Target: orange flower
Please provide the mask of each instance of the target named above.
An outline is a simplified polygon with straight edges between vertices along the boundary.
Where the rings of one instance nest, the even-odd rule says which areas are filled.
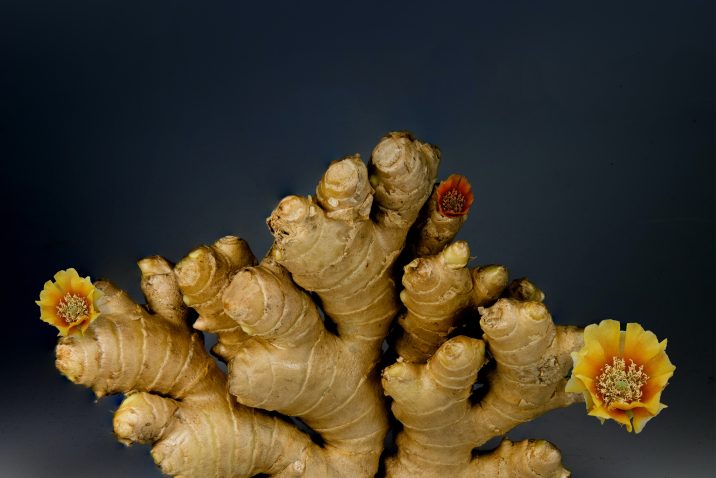
[[[468,213],[470,207],[474,200],[474,196],[468,179],[461,175],[453,174],[446,180],[440,183],[437,188],[437,209],[443,216],[450,217],[455,217],[462,216]]]
[[[572,353],[574,365],[571,378],[566,386],[566,392],[584,393],[588,414],[596,417],[603,423],[605,419],[612,419],[625,426],[629,432],[639,433],[647,422],[667,406],[660,402],[661,394],[676,369],[665,352],[667,340],[660,342],[652,332],[644,330],[642,326],[636,323],[628,323],[625,331],[621,331],[619,322],[612,320],[604,320],[598,325],[589,325],[584,332],[584,345],[581,350]]]
[[[79,333],[83,334],[91,322],[100,315],[94,304],[101,294],[94,286],[89,277],[81,278],[73,267],[56,273],[54,277],[55,281],[46,281],[40,295],[40,300],[35,302],[40,306],[41,314],[40,319],[58,328],[60,335],[65,336]]]

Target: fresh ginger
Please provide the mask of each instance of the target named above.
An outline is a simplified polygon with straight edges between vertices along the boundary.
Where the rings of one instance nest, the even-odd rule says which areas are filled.
[[[555,327],[545,307],[538,302],[522,302],[511,299],[500,299],[496,304],[483,312],[480,324],[484,333],[484,341],[463,336],[454,337],[443,343],[426,364],[412,364],[402,360],[383,371],[383,387],[393,399],[393,413],[404,424],[404,430],[397,438],[398,454],[387,462],[388,475],[397,477],[435,476],[445,472],[455,476],[533,476],[531,469],[544,468],[538,476],[568,476],[558,460],[552,459],[549,464],[532,461],[535,451],[530,452],[529,459],[517,451],[525,448],[553,448],[544,441],[508,449],[503,449],[472,459],[472,450],[496,436],[501,436],[520,423],[529,421],[554,408],[566,406],[579,400],[575,395],[564,392],[565,376],[571,365],[570,352],[581,345],[581,331],[573,327]],[[478,372],[486,360],[486,345],[490,350],[497,365],[494,373],[488,377],[488,391],[477,406],[470,405],[470,394]],[[496,452],[507,464],[499,473],[489,474]]]
[[[451,243],[465,219],[474,197],[467,179],[456,175],[435,187],[440,154],[437,148],[403,133],[390,133],[377,144],[367,167],[356,154],[332,163],[321,179],[313,197],[290,196],[282,200],[267,220],[275,242],[265,257],[258,263],[245,241],[229,235],[208,246],[197,247],[174,266],[158,255],[139,262],[147,307],[139,306],[108,282],[96,282],[98,316],[84,332],[62,338],[56,348],[57,368],[72,381],[90,388],[99,396],[118,392],[127,395],[114,417],[114,431],[121,443],[150,443],[154,460],[166,475],[185,477],[249,477],[259,473],[282,477],[372,477],[380,470],[392,477],[474,476],[497,477],[567,477],[558,449],[545,441],[502,442],[495,450],[474,455],[473,449],[546,412],[584,400],[581,393],[564,392],[572,357],[583,344],[581,329],[555,325],[543,303],[544,293],[525,278],[508,284],[507,268],[496,264],[469,268],[470,248],[464,240]],[[383,451],[392,413],[403,427],[394,435],[398,453],[388,455]],[[229,367],[225,375],[204,348],[201,332],[215,333],[219,341],[211,351]],[[471,404],[472,388],[479,377],[489,388],[478,404]],[[187,322],[188,307],[200,315],[192,325]],[[489,359],[496,363],[489,373],[479,371]]]
[[[225,377],[215,362],[204,350],[202,338],[197,332],[193,332],[184,320],[187,312],[170,265],[162,258],[154,257],[139,261],[143,274],[142,288],[152,313],[131,301],[127,294],[106,282],[99,282],[95,285],[103,294],[97,304],[101,314],[84,335],[75,335],[61,339],[56,350],[56,366],[68,378],[93,390],[98,397],[114,393],[128,394],[114,416],[114,429],[118,439],[127,444],[135,442],[152,444],[152,456],[163,473],[173,476],[251,476],[260,472],[279,475],[295,467],[295,461],[315,446],[308,437],[285,422],[255,409],[239,405],[228,392]]]

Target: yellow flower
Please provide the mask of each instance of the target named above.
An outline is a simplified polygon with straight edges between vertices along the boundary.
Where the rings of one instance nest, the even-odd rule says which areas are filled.
[[[652,332],[644,330],[642,326],[636,323],[628,323],[625,331],[621,331],[619,322],[612,320],[604,320],[598,325],[593,324],[586,327],[584,334],[584,345],[581,350],[571,353],[574,364],[571,377],[566,386],[566,392],[583,393],[589,415],[597,417],[603,424],[605,419],[612,419],[625,426],[629,432],[639,433],[647,422],[667,406],[660,402],[661,394],[676,369],[665,352],[667,340],[660,342]]]
[[[74,268],[57,272],[54,276],[54,281],[46,281],[40,295],[40,300],[35,302],[40,306],[41,314],[40,319],[58,328],[60,335],[65,336],[79,333],[83,334],[91,322],[100,315],[95,306],[95,301],[100,297],[101,292],[95,288],[89,277],[81,278]]]

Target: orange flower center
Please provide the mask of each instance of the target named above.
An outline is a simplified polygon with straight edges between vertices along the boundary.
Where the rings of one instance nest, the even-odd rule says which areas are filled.
[[[86,298],[79,295],[68,292],[62,298],[56,308],[57,314],[70,326],[82,321],[88,317],[89,313],[89,305]]]
[[[443,194],[440,200],[442,210],[448,213],[456,214],[460,214],[464,212],[465,200],[465,196],[461,192],[454,188]]]
[[[612,360],[611,364],[607,363],[600,369],[600,373],[597,377],[596,382],[597,391],[604,403],[608,406],[613,402],[630,403],[637,401],[642,397],[642,388],[649,379],[648,375],[643,371],[643,365],[638,366],[630,358],[628,367],[623,358],[615,356]]]

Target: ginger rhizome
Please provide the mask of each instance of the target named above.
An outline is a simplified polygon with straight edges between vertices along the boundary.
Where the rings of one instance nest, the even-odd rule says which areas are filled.
[[[171,266],[162,258],[155,257],[141,260],[142,288],[151,312],[133,302],[125,293],[104,281],[95,285],[103,294],[97,304],[101,314],[84,335],[67,337],[60,340],[56,350],[56,366],[68,378],[93,390],[98,397],[114,393],[126,393],[126,398],[115,413],[114,428],[117,438],[124,443],[151,443],[153,459],[165,474],[173,476],[251,476],[260,472],[277,474],[295,465],[290,458],[304,455],[313,445],[309,438],[282,420],[258,410],[238,404],[228,392],[226,378],[212,358],[204,350],[202,338],[185,323],[186,311]]]
[[[284,197],[266,221],[275,241],[265,257],[258,262],[244,240],[231,235],[195,249],[174,266],[158,255],[139,261],[147,306],[138,305],[108,282],[96,282],[98,316],[83,333],[62,338],[56,348],[57,368],[73,382],[86,386],[98,396],[122,392],[126,397],[113,417],[115,434],[121,442],[151,444],[153,457],[164,474],[181,477],[249,477],[260,473],[281,477],[371,477],[379,473],[394,477],[473,476],[495,477],[567,477],[558,448],[540,439],[514,443],[505,439],[494,451],[475,453],[473,449],[550,410],[584,400],[583,394],[564,391],[573,356],[583,346],[582,329],[554,324],[543,301],[545,295],[526,278],[509,282],[506,268],[499,265],[470,266],[470,249],[466,241],[453,241],[474,200],[468,179],[456,174],[436,186],[439,150],[405,133],[390,133],[375,146],[368,166],[355,154],[331,163],[311,197]],[[217,334],[212,353],[228,365],[226,375],[204,348],[201,332]],[[472,392],[478,379],[487,391],[476,404]],[[384,452],[386,437],[397,445],[396,453]],[[402,426],[389,435],[392,415]],[[189,308],[199,315],[191,324]]]

